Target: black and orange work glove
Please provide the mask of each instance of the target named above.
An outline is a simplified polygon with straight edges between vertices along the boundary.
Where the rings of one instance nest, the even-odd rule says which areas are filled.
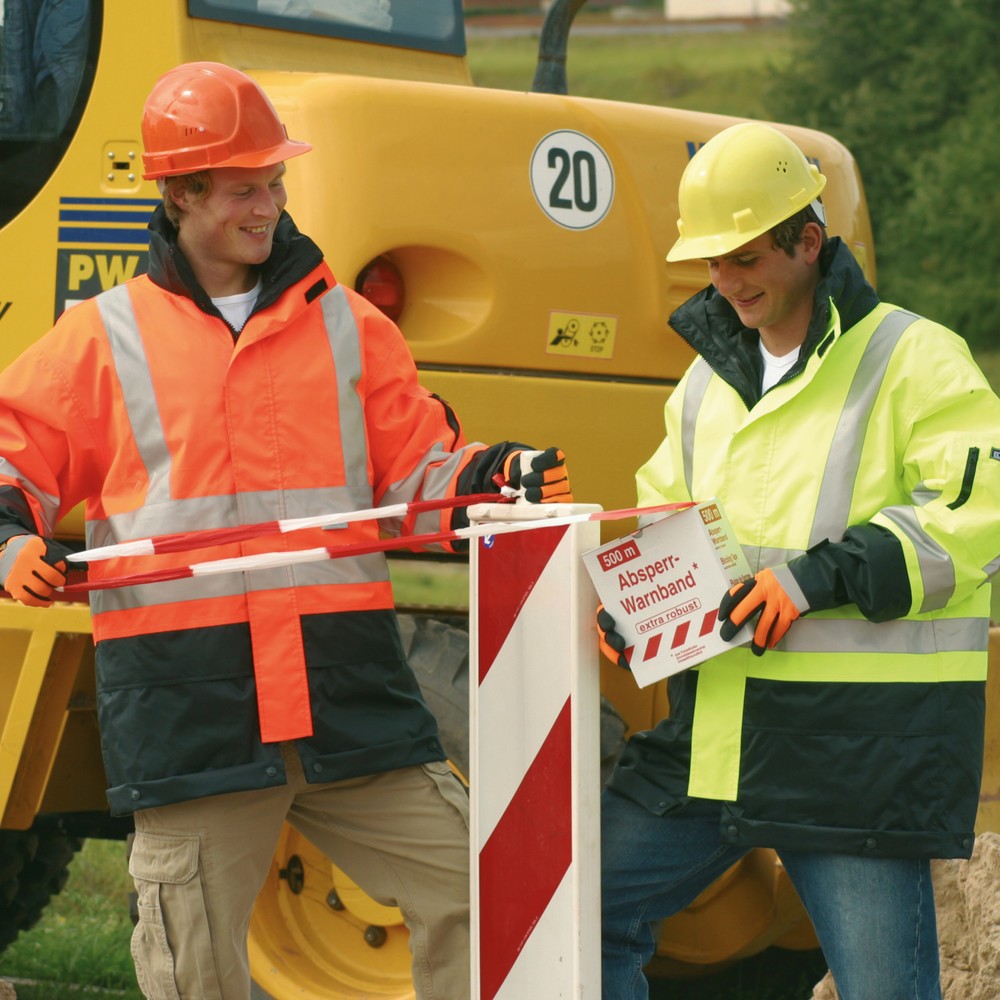
[[[572,503],[573,499],[564,454],[561,449],[551,447],[544,451],[514,451],[506,457],[503,468],[503,477],[507,485],[517,491],[522,491],[526,501],[530,503]]]
[[[0,578],[7,593],[21,604],[33,607],[48,607],[51,603],[54,589],[66,583],[66,562],[62,557],[63,547],[37,535],[25,534],[11,537],[0,548]]]
[[[598,605],[596,616],[600,652],[613,663],[625,669],[630,669],[630,664],[624,653],[627,644],[625,638],[615,630],[615,619],[605,610],[604,603]]]
[[[785,565],[760,571],[753,577],[730,589],[720,604],[718,616],[721,623],[720,636],[725,642],[731,640],[740,628],[755,614],[760,612],[751,641],[751,651],[761,657],[767,649],[772,649],[783,638],[794,621],[809,610],[808,603],[791,573]]]

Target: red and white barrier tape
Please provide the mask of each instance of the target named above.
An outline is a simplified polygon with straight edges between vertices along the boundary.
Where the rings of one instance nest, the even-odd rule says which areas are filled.
[[[496,493],[487,493],[426,501],[419,501],[374,508],[289,519],[274,520],[255,524],[160,535],[98,547],[66,556],[69,562],[95,562],[119,557],[140,556],[188,551],[217,545],[237,542],[313,528],[325,528],[357,522],[387,518],[395,518],[481,503],[505,503],[505,497]]]
[[[556,504],[546,511],[546,505],[537,505],[539,518],[531,520],[484,524],[434,533],[379,540],[374,542],[265,553],[203,562],[65,585],[59,592],[67,596],[80,595],[94,591],[224,573],[251,571],[401,549],[416,550],[430,545],[503,533],[561,526],[588,521],[616,520],[630,517],[675,511],[692,505],[675,503],[644,508],[630,508],[584,514],[557,516]],[[206,532],[191,532],[183,535],[160,536],[171,548],[160,548],[161,541],[150,539],[121,543],[125,551],[113,546],[79,552],[75,557],[76,561],[86,562],[94,551],[102,554],[116,548],[116,555],[146,555],[204,547],[202,539]],[[262,525],[246,526],[246,530],[261,531],[245,537],[258,537],[287,530],[275,527],[283,522],[268,522]],[[482,503],[481,495],[459,498],[466,503]],[[391,508],[383,508],[380,516],[400,516]],[[450,502],[427,501],[442,507],[464,505]],[[359,520],[371,519],[367,510],[356,512]],[[154,543],[154,548],[133,549],[129,546]],[[188,540],[187,549],[180,547],[186,534]],[[497,502],[497,495],[489,494],[490,501]],[[219,532],[244,530],[239,527]],[[399,505],[412,511],[413,505]],[[307,520],[316,522],[322,515]],[[339,518],[351,515],[329,515]]]

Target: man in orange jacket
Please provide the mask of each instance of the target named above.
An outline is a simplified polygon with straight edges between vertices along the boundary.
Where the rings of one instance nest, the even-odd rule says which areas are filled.
[[[572,501],[561,451],[532,452],[522,444],[468,445],[449,405],[419,386],[413,361],[398,327],[361,297],[336,282],[320,251],[285,214],[284,161],[311,148],[289,138],[264,92],[247,75],[217,63],[191,63],[164,74],[146,100],[143,122],[145,178],[157,180],[164,199],[151,220],[150,271],[75,307],[0,377],[0,581],[23,604],[46,605],[65,578],[65,561],[50,535],[59,515],[85,500],[88,547],[157,535],[496,490],[495,477],[519,482],[530,502]],[[378,555],[103,590],[92,596],[102,743],[113,814],[134,814],[136,835],[129,865],[140,897],[133,949],[140,986],[151,1000],[196,996],[246,999],[250,990],[246,937],[252,908],[286,818],[376,899],[399,906],[409,929],[417,997],[456,1000],[469,994],[467,801],[463,788],[449,771],[435,721],[404,658],[384,557]],[[329,535],[319,528],[265,540],[213,546],[200,560],[327,544]],[[467,521],[446,511],[381,525],[402,534],[440,531]],[[337,530],[342,544],[374,542],[380,528],[367,520]],[[111,560],[91,566],[91,578],[122,574]],[[186,562],[180,554],[157,557],[157,567]]]

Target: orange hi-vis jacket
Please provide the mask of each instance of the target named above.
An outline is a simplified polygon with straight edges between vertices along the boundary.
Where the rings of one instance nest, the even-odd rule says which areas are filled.
[[[85,500],[87,547],[161,534],[225,527],[453,495],[461,473],[485,448],[466,445],[451,408],[419,386],[410,352],[396,326],[357,294],[338,284],[317,251],[285,216],[279,230],[292,249],[284,249],[248,321],[237,337],[196,286],[191,293],[177,245],[154,243],[151,271],[69,310],[46,335],[0,376],[0,495],[7,497],[3,528],[49,535],[60,515]],[[272,782],[275,756],[264,747],[285,740],[309,740],[317,781],[443,758],[434,723],[399,649],[386,561],[376,554],[245,573],[206,576],[95,592],[91,601],[98,656],[99,708],[113,808],[116,812]],[[421,524],[366,521],[333,530],[314,529],[184,553],[93,563],[91,579],[268,551],[373,541],[380,532],[446,531],[452,520],[450,512],[421,515]],[[149,747],[175,729],[180,749],[175,756]],[[193,737],[183,729],[200,720],[206,730]],[[347,713],[361,713],[345,737]]]

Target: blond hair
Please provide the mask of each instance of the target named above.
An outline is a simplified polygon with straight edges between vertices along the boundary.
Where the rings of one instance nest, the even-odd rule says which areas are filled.
[[[195,172],[163,178],[161,182],[161,191],[164,209],[167,218],[175,228],[179,228],[182,213],[175,202],[175,196],[187,190],[197,201],[205,197],[211,192],[211,177],[208,169]]]

